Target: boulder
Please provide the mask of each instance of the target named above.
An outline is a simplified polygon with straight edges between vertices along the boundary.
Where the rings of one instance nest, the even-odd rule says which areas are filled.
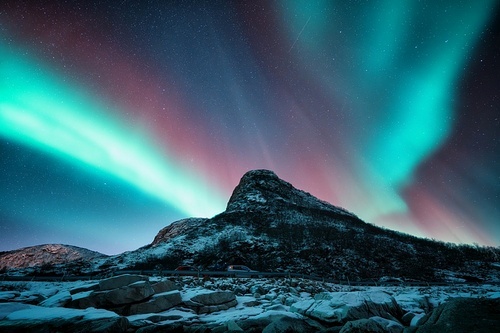
[[[174,290],[176,291],[171,291],[154,295],[153,297],[146,302],[133,304],[129,307],[128,315],[142,314],[149,313],[156,313],[164,311],[182,303],[182,299],[179,290]]]
[[[147,276],[127,274],[116,276],[110,278],[99,280],[99,290],[102,291],[108,290],[115,289],[129,285],[139,281],[149,281],[149,278]]]
[[[217,312],[216,311],[226,310],[237,305],[237,301],[235,296],[233,292],[229,291],[215,291],[197,295],[193,297],[188,301],[185,301],[184,304],[188,307],[196,311],[197,314]]]
[[[369,318],[369,320],[374,321],[381,325],[385,330],[385,332],[392,333],[402,333],[404,330],[404,326],[400,323],[396,321],[376,316],[374,317]]]
[[[388,333],[385,329],[381,324],[376,321],[369,319],[357,319],[359,320],[350,321],[345,324],[340,331],[340,333]]]
[[[393,297],[387,293],[382,291],[375,291],[373,292],[343,292],[321,293],[317,295],[314,299],[301,301],[295,303],[291,305],[290,310],[319,321],[334,324],[344,323],[359,319],[366,319],[375,316],[377,316],[389,319],[401,318],[404,313]]]
[[[181,289],[178,285],[173,282],[169,280],[165,280],[152,284],[152,287],[156,295],[157,294],[176,290],[181,290]]]
[[[16,311],[28,309],[32,308],[32,306],[30,305],[25,304],[21,303],[0,303],[0,322],[10,314]]]
[[[258,316],[254,317],[251,317],[247,319],[238,320],[236,323],[244,332],[262,332],[263,329],[273,322],[273,321],[279,319],[277,318],[273,318],[267,317]],[[285,315],[283,314],[278,317],[284,317]]]
[[[153,289],[148,281],[139,281],[129,285],[108,291],[104,293],[106,302],[112,305],[118,305],[132,303],[142,301],[150,297],[155,293]]]
[[[41,306],[48,307],[65,307],[72,299],[72,297],[69,291],[60,291],[60,292],[48,298],[40,303]]]
[[[65,306],[67,307],[80,309],[84,309],[92,307],[96,307],[97,308],[104,304],[105,299],[104,292],[92,292],[83,292],[72,295],[72,300]]]
[[[310,326],[305,320],[298,318],[294,318],[285,316],[275,320],[265,327],[262,333],[274,333],[297,332],[301,332],[308,333],[317,332],[317,328]]]
[[[406,326],[410,326],[411,323],[413,318],[415,318],[416,314],[412,312],[408,312],[404,314],[401,319],[401,323],[405,325]]]
[[[1,291],[0,294],[0,302],[8,302],[12,301],[17,298],[21,296],[21,293],[18,291]]]
[[[57,308],[52,308],[23,304],[23,307],[18,304],[7,303],[0,306],[0,332],[74,332],[78,333],[89,332],[126,332],[128,328],[128,322],[127,318],[121,317],[110,311],[93,309],[86,310]]]
[[[282,312],[268,311],[259,315],[237,321],[238,326],[245,332],[261,332],[269,326],[268,332],[274,332],[273,330],[279,331],[281,329],[287,327],[289,332],[294,332],[293,327],[297,325],[300,320],[307,326],[301,327],[307,332],[311,331],[316,332],[323,330],[323,326],[312,320],[296,314],[286,314]],[[314,331],[310,328],[314,328]]]
[[[499,332],[500,324],[500,299],[462,298],[456,298],[440,305],[431,312],[423,317],[419,322],[420,326],[407,328],[404,332],[429,333],[427,332],[454,333],[468,332],[495,333]]]
[[[72,295],[84,292],[91,291],[97,291],[101,288],[99,288],[99,283],[91,283],[78,287],[68,290],[70,291],[68,292]]]
[[[227,330],[231,332],[243,332],[243,330],[235,321],[231,320],[226,323],[227,327]]]
[[[62,332],[83,333],[92,332],[96,333],[123,332],[127,332],[128,326],[128,320],[124,317],[118,317],[116,318],[93,319],[81,320],[66,320],[62,319],[42,320],[5,321],[0,322],[0,332]]]
[[[89,307],[102,308],[114,308],[121,305],[143,301],[153,295],[154,291],[148,281],[140,281],[113,290],[86,292],[74,295],[72,300],[69,304],[69,307],[84,309]]]
[[[236,298],[233,292],[227,291],[214,291],[216,292],[211,292],[203,294],[200,294],[195,296],[190,299],[193,302],[200,303],[204,305],[210,306],[211,305],[218,305],[226,303],[235,300]]]
[[[260,285],[254,285],[250,287],[250,293],[253,294],[257,293],[261,295],[266,294],[266,292],[262,286]]]
[[[170,324],[153,325],[145,326],[140,328],[136,330],[136,333],[162,333],[166,332],[175,333],[184,333],[185,331],[182,323],[168,323]]]
[[[421,325],[421,322],[425,316],[425,314],[423,313],[417,313],[412,319],[409,325],[406,326],[409,326],[416,327]]]

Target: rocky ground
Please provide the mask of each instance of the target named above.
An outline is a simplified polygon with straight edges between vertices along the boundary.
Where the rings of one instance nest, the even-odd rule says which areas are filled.
[[[355,287],[295,279],[196,278],[192,277],[164,278],[135,275],[123,275],[96,281],[60,282],[0,282],[0,331],[13,332],[35,331],[114,332],[324,332],[496,332],[500,324],[500,287],[491,285],[471,285],[412,287],[403,286],[389,287]]]

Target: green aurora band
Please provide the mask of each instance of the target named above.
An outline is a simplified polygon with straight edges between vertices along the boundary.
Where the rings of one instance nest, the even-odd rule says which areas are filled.
[[[399,193],[406,185],[411,184],[416,169],[445,143],[452,131],[455,118],[456,95],[462,74],[479,35],[491,18],[497,4],[495,0],[471,1],[467,5],[451,2],[446,7],[440,2],[394,1],[390,0],[369,2],[362,5],[324,0],[314,1],[296,0],[282,2],[282,7],[286,9],[282,20],[288,31],[290,42],[296,41],[294,51],[314,78],[340,101],[345,101],[345,118],[355,119],[353,123],[367,123],[362,131],[352,131],[353,150],[359,151],[357,164],[364,178],[363,183],[377,189],[372,211],[363,202],[360,207],[351,207],[356,211],[363,212],[362,217],[370,221],[383,210],[387,213],[407,212],[408,208]]]
[[[223,210],[225,203],[206,186],[202,180],[178,167],[150,143],[143,138],[133,135],[133,128],[103,114],[110,114],[108,107],[95,102],[93,98],[77,87],[69,87],[56,75],[52,75],[38,63],[9,46],[0,45],[0,125],[0,135],[33,148],[44,151],[68,162],[82,164],[106,172],[177,209],[188,216],[211,216]]]

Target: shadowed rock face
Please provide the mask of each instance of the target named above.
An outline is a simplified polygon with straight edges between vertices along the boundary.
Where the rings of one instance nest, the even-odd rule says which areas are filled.
[[[462,298],[452,299],[438,307],[419,321],[420,327],[414,328],[408,332],[427,333],[436,332],[447,333],[470,332],[493,333],[499,332],[500,324],[500,299],[484,299]]]
[[[249,211],[287,205],[291,206],[322,210],[349,215],[354,217],[355,215],[316,198],[310,194],[294,187],[289,183],[281,179],[273,172],[269,170],[252,170],[243,175],[239,183],[233,192],[227,205],[226,212],[239,211]]]

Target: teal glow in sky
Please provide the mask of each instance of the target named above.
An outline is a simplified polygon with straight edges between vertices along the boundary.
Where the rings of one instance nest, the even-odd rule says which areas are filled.
[[[329,1],[282,1],[286,9],[283,21],[289,28],[289,40],[293,42],[293,52],[297,53],[309,75],[342,102],[342,113],[350,127],[361,127],[361,131],[349,131],[352,149],[359,152],[355,165],[367,188],[363,191],[370,192],[374,188],[373,199],[356,201],[353,197],[340,198],[341,203],[359,213],[365,220],[378,222],[393,228],[399,226],[383,220],[385,214],[407,214],[410,209],[400,193],[414,182],[418,168],[450,139],[456,122],[458,101],[456,97],[468,62],[490,18],[497,1],[482,1],[463,4],[412,1],[400,2],[386,0],[357,5],[342,5]],[[462,239],[468,239],[469,230],[463,230]]]
[[[107,172],[116,177],[163,201],[168,205],[189,216],[212,216],[224,209],[225,201],[218,197],[215,189],[210,189],[194,175],[179,167],[144,137],[136,136],[132,124],[124,124],[103,114],[110,113],[110,108],[95,102],[76,86],[63,85],[61,79],[46,72],[41,66],[23,57],[21,52],[13,53],[2,47],[0,51],[2,60],[0,70],[3,75],[3,82],[0,94],[0,134],[6,138],[11,139],[55,155],[59,158],[74,163],[80,163]]]

